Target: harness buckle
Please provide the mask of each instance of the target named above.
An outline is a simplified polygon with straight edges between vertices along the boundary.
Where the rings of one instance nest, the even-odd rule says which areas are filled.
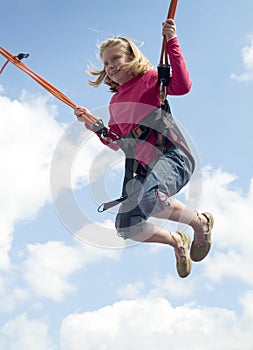
[[[166,99],[167,93],[167,88],[165,84],[164,86],[164,81],[163,78],[160,82],[160,98],[163,103]]]
[[[23,58],[28,58],[29,56],[29,54],[27,53],[19,53],[16,57],[20,60],[25,59]]]
[[[161,64],[163,63],[159,64],[157,68],[158,72],[158,80],[160,91],[160,97],[161,101],[165,101],[167,94],[167,86],[169,85],[170,77],[170,65],[168,64]]]
[[[141,139],[145,136],[146,136],[149,131],[149,128],[143,125],[137,125],[136,128],[131,131],[131,136],[132,134],[133,138],[137,139]]]

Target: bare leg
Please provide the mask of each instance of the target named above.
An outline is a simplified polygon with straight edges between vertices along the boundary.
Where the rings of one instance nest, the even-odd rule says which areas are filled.
[[[177,263],[177,270],[180,277],[184,277],[188,276],[191,270],[191,260],[188,253],[188,249],[190,248],[190,238],[186,233],[172,232],[156,226],[150,223],[146,223],[145,230],[130,238],[133,240],[143,242],[149,242],[167,244],[173,247],[175,252]],[[181,202],[175,199],[164,210],[155,216],[162,219],[167,219],[186,224],[192,227],[194,231],[194,245],[199,247],[205,246],[205,232],[208,231],[208,223],[206,217],[197,213],[191,209],[187,207]],[[200,261],[199,259],[194,261]]]
[[[180,234],[176,233],[173,233],[167,230],[165,230],[152,224],[148,223],[147,223],[145,231],[142,232],[137,234],[130,239],[132,239],[136,241],[167,244],[175,248],[179,247],[181,244],[181,239]]]
[[[187,224],[193,228],[194,232],[194,237],[195,245],[200,246],[205,243],[205,233],[208,229],[206,217],[200,214],[185,206],[183,203],[176,199],[173,199],[170,206],[166,207],[163,211],[155,215],[155,217],[163,219],[169,219],[169,220],[182,223]]]
[[[183,203],[176,199],[173,199],[170,206],[167,206],[164,210],[159,213],[155,215],[156,218],[169,219],[169,220],[186,224],[192,227],[194,231],[194,236],[195,244],[200,245],[204,243],[205,237],[204,233],[207,228],[207,222],[206,217],[202,215],[185,206]],[[132,239],[138,241],[159,243],[168,244],[175,248],[181,243],[180,235],[176,233],[172,233],[169,231],[153,225],[149,223],[147,223],[145,231],[142,232],[134,236]]]
[[[161,228],[149,223],[147,223],[145,231],[142,232],[135,235],[135,236],[131,237],[131,239],[136,241],[143,242],[158,243],[167,244],[173,247],[174,248],[178,263],[179,262],[184,262],[186,258],[185,252],[185,248],[183,248],[183,245],[182,234],[178,232],[172,232]]]
[[[137,241],[148,242],[160,243],[167,244],[173,247],[175,252],[177,264],[177,271],[180,277],[185,277],[189,275],[191,271],[191,267],[192,263],[188,253],[188,249],[190,248],[190,237],[186,234],[177,232],[173,233],[151,224],[147,223],[145,230],[131,238],[132,239]]]

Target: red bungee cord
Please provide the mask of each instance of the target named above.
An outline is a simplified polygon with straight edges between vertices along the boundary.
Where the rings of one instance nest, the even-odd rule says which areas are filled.
[[[168,57],[166,53],[166,48],[167,40],[165,35],[163,36],[162,51],[161,49],[160,64],[161,64],[165,63],[167,66],[168,62]],[[176,11],[178,0],[171,0],[168,12],[167,19],[174,19]]]
[[[57,98],[72,108],[75,109],[77,108],[77,105],[58,89],[50,83],[36,73],[23,63],[21,60],[22,59],[28,56],[28,54],[20,54],[16,56],[15,56],[10,53],[5,49],[1,47],[0,48],[0,54],[2,54],[7,60],[3,66],[0,71],[0,75],[1,74],[8,63],[9,62],[13,63],[15,65],[27,74],[48,91]],[[86,122],[90,125],[98,121],[95,117],[86,110],[85,112],[85,116]]]

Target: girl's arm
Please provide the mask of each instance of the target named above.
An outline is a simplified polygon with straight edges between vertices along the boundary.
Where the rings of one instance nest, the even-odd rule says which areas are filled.
[[[86,109],[82,107],[77,107],[74,112],[79,122],[84,122],[85,127],[89,130],[92,131],[92,126],[85,122],[85,113]],[[119,147],[117,144],[104,140],[100,134],[96,133],[96,134],[99,138],[101,142],[112,149],[116,151],[120,148]]]
[[[192,84],[187,66],[183,56],[182,51],[179,45],[177,36],[167,42],[167,51],[169,55],[172,72],[170,79],[170,82],[168,88],[168,94],[173,95],[183,95],[189,92],[191,88]]]
[[[173,95],[182,95],[187,93],[191,90],[192,83],[190,79],[189,72],[180,47],[176,33],[176,27],[175,23],[173,19],[169,19],[163,23],[162,34],[166,35],[167,41],[167,52],[169,56],[172,72],[168,89],[168,94]]]

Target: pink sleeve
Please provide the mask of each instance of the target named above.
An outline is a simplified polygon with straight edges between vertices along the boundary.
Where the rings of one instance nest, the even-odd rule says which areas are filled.
[[[183,95],[189,92],[191,88],[192,84],[187,66],[183,56],[182,51],[179,45],[178,38],[176,37],[167,42],[167,50],[169,57],[172,70],[170,81],[168,88],[168,95]]]
[[[119,146],[115,143],[111,142],[109,142],[105,140],[98,134],[97,135],[102,143],[110,148],[115,151],[119,150]]]

